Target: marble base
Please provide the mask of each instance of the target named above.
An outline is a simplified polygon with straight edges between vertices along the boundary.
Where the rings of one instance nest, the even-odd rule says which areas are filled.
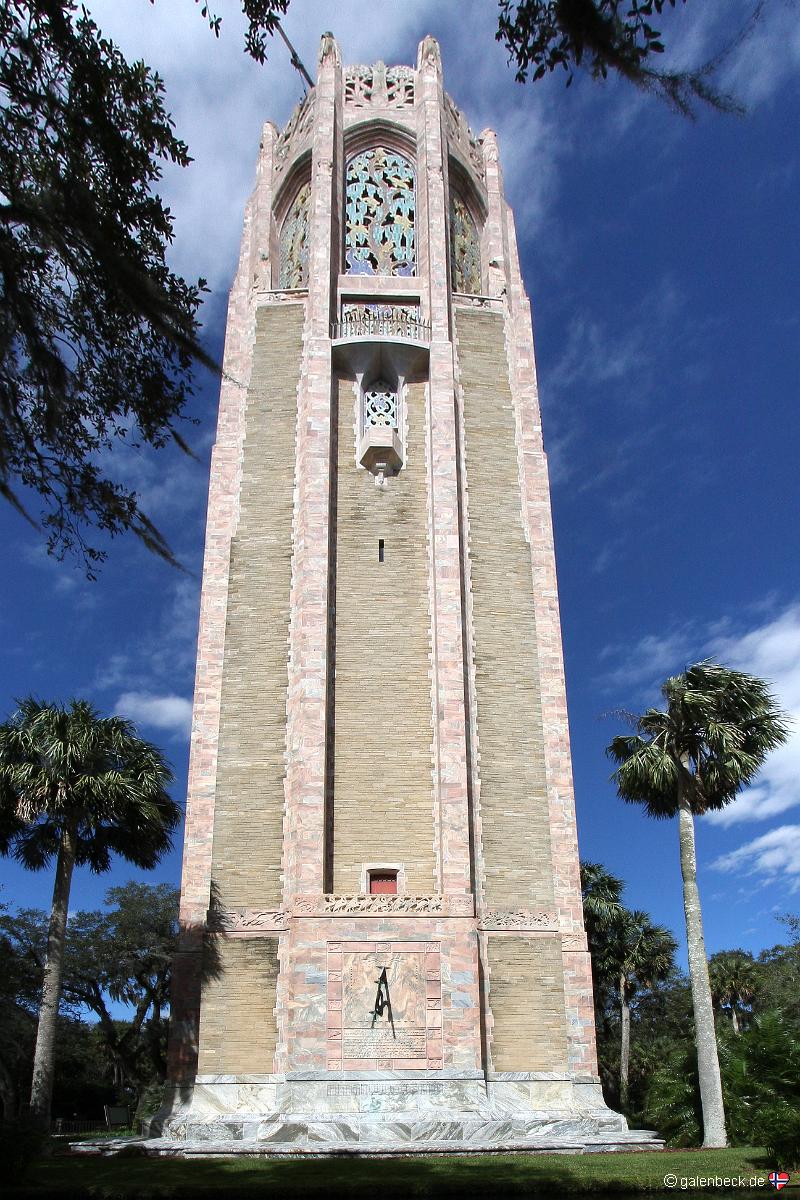
[[[659,1148],[664,1144],[651,1131],[629,1130],[625,1118],[605,1107],[599,1083],[552,1075],[512,1074],[486,1080],[482,1075],[455,1075],[433,1080],[422,1072],[412,1079],[406,1071],[335,1078],[330,1075],[282,1076],[198,1077],[193,1088],[172,1091],[141,1142],[143,1152],[184,1156],[228,1154],[325,1154],[336,1153],[387,1154],[514,1150],[576,1153]],[[115,1142],[81,1143],[87,1152],[114,1152]]]

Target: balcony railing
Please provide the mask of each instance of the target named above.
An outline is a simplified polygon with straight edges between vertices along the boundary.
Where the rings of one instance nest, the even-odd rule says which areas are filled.
[[[366,314],[344,318],[331,326],[331,340],[366,338],[374,339],[383,338],[406,339],[423,343],[430,342],[431,328],[429,324],[402,315],[390,316],[374,316]]]

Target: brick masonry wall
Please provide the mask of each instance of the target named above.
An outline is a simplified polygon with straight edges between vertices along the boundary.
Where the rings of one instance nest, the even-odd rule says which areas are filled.
[[[493,1071],[540,1071],[563,1072],[567,1068],[562,957],[560,939],[550,936],[528,937],[502,934],[488,936],[489,981],[493,1021],[491,1045]]]
[[[506,311],[506,340],[517,420],[517,440],[525,526],[530,545],[546,767],[554,894],[564,947],[564,981],[570,1068],[576,1076],[597,1077],[591,967],[583,925],[577,835],[551,509],[547,463],[543,448],[530,307],[521,276],[512,211],[504,206],[504,224],[507,246],[509,304]]]
[[[534,606],[531,584],[530,552],[522,524],[514,421],[505,352],[502,315],[461,310],[457,314],[458,361],[464,412],[475,671],[476,708],[485,899],[488,906],[510,909],[519,906],[552,910],[553,904],[549,818],[544,764]]]
[[[232,544],[222,694],[213,851],[213,877],[222,905],[279,907],[281,902],[281,855],[283,830],[287,677],[293,480],[298,376],[302,345],[303,307],[297,306],[264,307],[259,310],[253,368],[246,408],[239,528]]]
[[[408,439],[405,468],[379,489],[371,473],[355,467],[355,398],[352,380],[339,380],[336,562],[335,679],[335,730],[333,772],[333,891],[359,892],[362,862],[404,863],[407,892],[435,891],[430,682],[430,625],[427,578],[427,497],[425,452],[425,400],[423,384],[411,384],[406,390]],[[384,539],[384,563],[378,561],[378,539]]]
[[[220,938],[215,943],[219,958],[216,976],[204,982],[201,1004],[199,1074],[265,1074],[272,1071],[277,1032],[275,1012],[278,965],[278,939],[274,937]]]

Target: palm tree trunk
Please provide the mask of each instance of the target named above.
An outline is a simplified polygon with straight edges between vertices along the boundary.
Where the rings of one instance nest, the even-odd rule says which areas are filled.
[[[18,1105],[16,1084],[12,1073],[0,1059],[0,1120],[10,1122],[17,1117],[17,1109]]]
[[[681,790],[679,802],[679,830],[680,854],[691,988],[693,1005],[700,1091],[704,1130],[703,1147],[725,1147],[727,1143],[723,1097],[715,1030],[712,999],[704,939],[700,901],[697,880],[694,822],[689,802]]]
[[[43,1128],[49,1129],[55,1069],[55,1049],[58,1013],[62,989],[63,961],[70,889],[75,860],[77,840],[75,825],[71,823],[64,826],[58,853],[48,934],[47,948],[35,1050],[30,1106],[31,1118]]]
[[[626,980],[623,972],[620,977],[619,986],[621,1026],[620,1086],[620,1106],[624,1112],[627,1108],[629,1084],[630,1028],[630,1008],[627,1002],[626,989]]]

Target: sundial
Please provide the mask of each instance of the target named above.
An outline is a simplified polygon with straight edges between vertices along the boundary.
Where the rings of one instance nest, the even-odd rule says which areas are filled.
[[[396,1039],[396,1034],[392,1010],[386,966],[383,966],[377,984],[377,991],[372,1016],[371,1028],[375,1028],[375,1022],[386,1014],[392,1030],[392,1036]]]

